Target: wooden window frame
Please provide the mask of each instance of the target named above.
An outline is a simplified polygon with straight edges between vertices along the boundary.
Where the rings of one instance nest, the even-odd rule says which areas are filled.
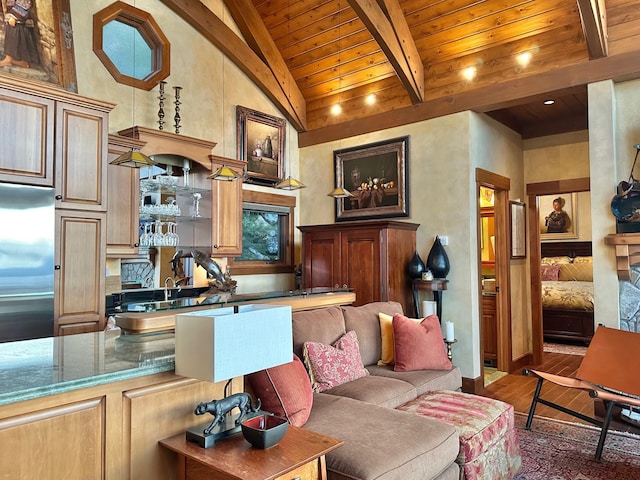
[[[295,268],[294,261],[294,211],[296,204],[296,197],[287,195],[281,195],[250,190],[243,190],[242,199],[243,203],[250,203],[275,206],[289,208],[289,213],[283,216],[286,218],[284,246],[283,262],[271,263],[263,261],[237,261],[231,257],[227,263],[230,266],[232,275],[289,273],[293,273]]]

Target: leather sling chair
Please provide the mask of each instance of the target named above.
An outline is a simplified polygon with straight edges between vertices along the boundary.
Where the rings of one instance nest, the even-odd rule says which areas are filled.
[[[524,374],[537,376],[539,379],[534,393],[525,428],[531,431],[531,425],[537,404],[540,403],[600,427],[601,431],[595,455],[596,461],[601,461],[602,451],[615,406],[624,407],[640,407],[640,379],[634,366],[638,364],[637,356],[640,349],[640,334],[606,327],[600,325],[594,335],[578,370],[575,378],[561,376],[535,370],[524,370]],[[592,398],[602,400],[605,406],[606,413],[603,421],[590,417],[540,397],[542,386],[545,380],[561,386],[587,391]]]

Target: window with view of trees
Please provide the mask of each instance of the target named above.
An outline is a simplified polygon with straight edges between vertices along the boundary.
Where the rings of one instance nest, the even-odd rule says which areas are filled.
[[[243,217],[242,221],[243,235],[243,254],[229,262],[233,272],[241,274],[256,273],[285,273],[293,271],[293,212],[295,205],[295,197],[252,191],[243,191]]]

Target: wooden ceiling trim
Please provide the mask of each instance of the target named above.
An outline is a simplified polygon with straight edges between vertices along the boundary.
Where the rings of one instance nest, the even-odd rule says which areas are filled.
[[[636,67],[640,62],[640,51],[613,56],[609,56],[574,65],[563,67],[536,75],[501,83],[498,88],[491,86],[466,91],[457,95],[428,100],[421,104],[405,108],[401,108],[381,114],[315,129],[317,119],[309,117],[309,131],[299,133],[299,145],[303,147],[386,129],[467,110],[490,111],[506,107],[529,96],[540,95],[572,86],[586,84],[609,79],[614,80],[636,78],[640,77]]]
[[[201,2],[195,2],[188,0],[160,0],[171,10],[190,25],[207,40],[219,49],[241,69],[276,105],[298,131],[303,131],[307,128],[306,117],[306,111],[293,109],[289,98],[282,92],[280,84],[274,77],[272,72],[246,43],[235,34],[229,27]]]
[[[345,62],[356,56],[365,56],[376,52],[380,52],[380,48],[363,26],[362,31],[356,33],[345,42],[345,56],[341,56],[339,41],[319,43],[313,48],[304,52],[300,52],[294,56],[289,56],[285,57],[292,72],[296,72],[300,68],[309,66],[313,67],[318,62],[331,58],[335,60],[334,67],[341,58]]]
[[[336,19],[339,12],[333,0],[316,1],[314,5],[308,1],[301,1],[291,0],[289,5],[274,11],[274,5],[268,4],[261,12],[264,22],[276,43],[282,49],[303,40],[322,33],[326,29],[336,28]],[[343,10],[349,8],[345,0],[345,6]],[[356,16],[353,12],[352,18]]]
[[[373,36],[393,67],[405,88],[412,102],[417,104],[424,99],[424,68],[404,16],[399,11],[397,0],[379,0],[380,4],[374,0],[348,0],[351,6]]]
[[[496,82],[517,76],[537,74],[547,69],[589,60],[583,44],[574,37],[554,45],[544,45],[528,51],[535,51],[528,66],[523,67],[518,64],[514,52],[519,48],[506,45],[496,47],[487,52],[486,59],[481,57],[477,67],[477,76],[473,83],[485,84],[485,79],[491,81],[491,76],[496,77],[492,80]],[[434,64],[426,73],[426,97],[430,96],[428,90],[442,87],[452,83],[457,83],[463,80],[462,73],[468,65],[473,65],[475,57],[471,56]],[[563,56],[558,58],[557,51],[563,51]],[[520,51],[528,50],[521,46]]]
[[[297,124],[306,125],[306,101],[277,48],[257,11],[250,0],[225,0],[225,4],[241,32],[245,40],[256,54],[261,58],[273,75],[274,79],[278,82],[281,92],[288,101],[287,111],[297,114]]]
[[[373,38],[362,22],[353,11],[349,9],[352,17],[341,19],[342,24],[337,24],[336,17],[325,22],[319,23],[317,27],[318,31],[309,30],[310,35],[304,38],[300,38],[297,42],[287,46],[281,47],[282,54],[292,68],[298,66],[295,59],[301,55],[307,56],[316,49],[329,45],[333,45],[333,50],[337,51],[341,42],[341,37],[345,47],[354,43],[362,43]],[[302,63],[307,63],[308,59],[304,58]]]
[[[583,29],[588,48],[589,54],[592,59],[604,57],[608,54],[606,10],[604,0],[577,0]]]
[[[560,119],[555,119],[551,121],[547,121],[533,124],[527,124],[519,131],[523,139],[527,139],[556,134],[560,132],[565,133],[587,130],[588,128],[588,119],[586,115],[577,115],[573,116],[566,116]]]
[[[554,9],[551,13],[544,15],[540,14],[529,17],[526,21],[527,27],[526,31],[518,22],[517,10],[512,12],[508,20],[501,17],[479,20],[474,25],[473,34],[469,29],[462,26],[446,31],[437,32],[427,36],[421,36],[412,30],[417,46],[422,56],[423,63],[436,62],[462,55],[472,54],[499,44],[532,37],[561,28],[573,28],[582,36],[582,30],[577,20],[579,16],[577,6],[572,5]]]
[[[344,79],[344,86],[352,84],[347,80],[352,80],[357,83],[370,83],[380,78],[384,78],[390,74],[395,74],[395,70],[388,63],[386,57],[381,51],[377,55],[373,55],[358,57],[351,61],[340,64],[335,63],[330,68],[323,70],[319,70],[316,74],[312,74],[298,78],[298,85],[303,92],[307,100],[320,96],[340,92],[340,79]]]

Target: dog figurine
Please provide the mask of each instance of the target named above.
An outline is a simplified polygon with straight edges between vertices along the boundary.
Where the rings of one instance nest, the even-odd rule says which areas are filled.
[[[261,402],[259,398],[257,406],[253,407],[250,395],[244,392],[234,394],[219,400],[213,400],[209,402],[203,402],[198,405],[195,410],[195,415],[202,415],[209,412],[214,418],[211,424],[204,430],[204,434],[210,434],[216,425],[223,422],[226,414],[236,407],[240,410],[240,414],[235,422],[236,426],[241,423],[246,414],[255,412],[259,410],[261,406]]]

